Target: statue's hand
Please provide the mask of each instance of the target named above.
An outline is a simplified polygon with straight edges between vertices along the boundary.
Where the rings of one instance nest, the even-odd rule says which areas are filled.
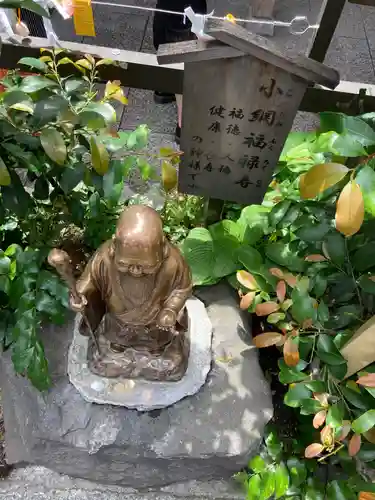
[[[177,315],[173,310],[169,309],[163,309],[159,314],[157,321],[157,325],[163,328],[168,328],[175,327],[177,319]]]
[[[85,296],[84,295],[80,295],[79,298],[81,300],[77,301],[71,294],[70,297],[69,301],[70,305],[70,308],[74,311],[80,313],[82,313],[84,310],[87,304],[87,300]]]

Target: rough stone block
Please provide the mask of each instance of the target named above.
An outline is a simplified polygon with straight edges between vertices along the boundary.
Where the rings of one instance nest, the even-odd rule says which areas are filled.
[[[256,348],[252,347],[248,324],[238,308],[238,299],[225,284],[200,289],[197,295],[206,305],[213,328],[213,365],[206,384],[196,395],[184,399],[169,408],[145,412],[86,402],[69,382],[66,373],[68,347],[73,333],[73,316],[63,328],[47,327],[42,334],[54,384],[47,394],[40,394],[22,377],[15,375],[9,355],[5,353],[1,358],[1,384],[3,395],[7,456],[10,463],[27,462],[46,466],[59,472],[99,482],[141,489],[201,479],[206,480],[228,478],[247,463],[249,457],[257,451],[264,427],[273,413],[269,388],[259,367]]]

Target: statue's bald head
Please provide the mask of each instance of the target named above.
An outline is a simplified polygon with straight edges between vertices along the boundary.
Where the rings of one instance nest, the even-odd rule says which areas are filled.
[[[132,205],[124,210],[119,219],[117,225],[114,240],[115,261],[119,269],[125,271],[131,266],[137,266],[143,270],[152,269],[159,266],[163,259],[164,253],[164,244],[165,240],[160,216],[155,210],[147,206],[141,205]]]

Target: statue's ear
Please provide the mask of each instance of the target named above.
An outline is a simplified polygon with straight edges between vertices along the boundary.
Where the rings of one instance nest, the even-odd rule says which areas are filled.
[[[115,253],[115,235],[113,235],[112,238],[112,240],[109,247],[109,254],[110,258],[113,258]]]

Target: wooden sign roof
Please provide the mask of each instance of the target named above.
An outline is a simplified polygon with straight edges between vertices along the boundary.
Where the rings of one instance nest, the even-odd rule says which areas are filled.
[[[197,41],[163,45],[159,49],[157,58],[160,64],[179,62],[190,62],[221,58],[238,57],[245,55],[249,55],[284,70],[309,82],[318,83],[332,89],[336,87],[340,81],[339,72],[305,56],[298,56],[286,54],[271,41],[230,22],[221,20],[207,19],[204,32],[218,41],[208,42]]]

